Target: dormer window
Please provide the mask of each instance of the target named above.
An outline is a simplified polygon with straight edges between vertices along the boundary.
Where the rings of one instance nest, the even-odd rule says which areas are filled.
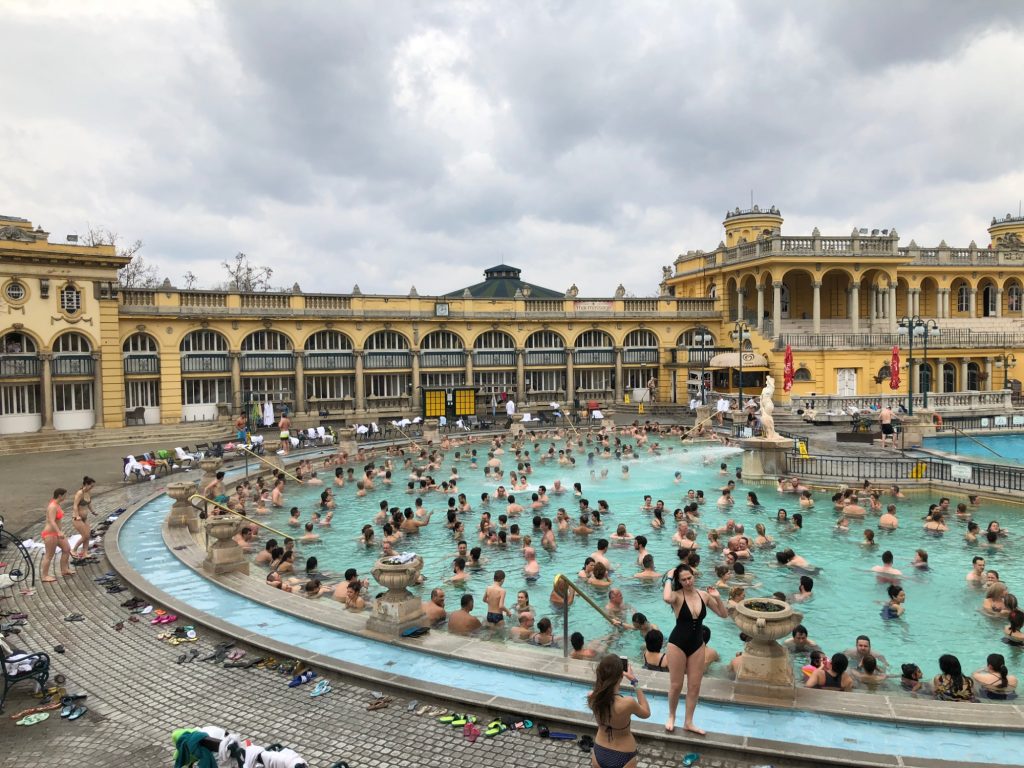
[[[79,312],[81,308],[81,291],[73,285],[67,285],[61,290],[60,297],[60,307],[62,311],[68,314],[75,314]]]

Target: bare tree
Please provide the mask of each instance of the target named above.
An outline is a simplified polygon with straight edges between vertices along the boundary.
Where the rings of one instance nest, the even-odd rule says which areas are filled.
[[[198,279],[196,275],[190,270],[183,275],[184,285],[185,290],[193,290],[195,287]]]
[[[123,248],[119,243],[121,239],[119,234],[109,229],[88,225],[86,233],[83,238],[84,244],[88,246],[110,245],[114,246],[116,254],[132,260],[118,271],[118,283],[125,288],[152,288],[157,286],[162,282],[156,266],[145,262],[143,257],[138,254],[144,243],[138,239]]]
[[[269,267],[257,266],[250,263],[246,254],[239,251],[231,262],[222,262],[222,266],[226,269],[229,277],[227,284],[227,289],[242,292],[252,292],[267,291],[271,289],[270,280],[274,270]]]

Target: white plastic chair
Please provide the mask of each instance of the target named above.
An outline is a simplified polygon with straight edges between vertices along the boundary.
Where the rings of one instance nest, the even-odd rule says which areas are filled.
[[[322,445],[333,444],[334,442],[334,438],[332,434],[327,434],[325,426],[318,426],[316,430],[317,435]]]
[[[196,457],[186,451],[181,447],[174,447],[177,463],[184,468],[190,467],[196,462]]]

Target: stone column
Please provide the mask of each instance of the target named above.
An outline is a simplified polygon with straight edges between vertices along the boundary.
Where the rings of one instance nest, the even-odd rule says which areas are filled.
[[[233,415],[241,412],[242,392],[240,363],[241,351],[230,351],[229,354],[231,362],[231,394],[232,402],[231,406]]]
[[[474,375],[472,352],[471,350],[466,350],[465,353],[466,356],[465,361],[465,385],[468,387],[473,387],[474,383],[473,375]]]
[[[95,426],[102,426],[104,421],[103,383],[102,370],[101,352],[95,351],[91,353],[94,368],[93,407],[95,418]],[[121,422],[123,426],[124,417],[122,412]]]
[[[813,326],[813,333],[817,334],[821,332],[821,301],[820,294],[822,285],[820,281],[813,282],[813,310],[812,314]]]
[[[362,413],[366,411],[365,381],[364,372],[363,350],[353,350],[355,369],[355,407],[356,411]]]
[[[888,325],[890,333],[896,333],[897,313],[897,301],[896,296],[897,288],[896,283],[890,281],[888,289]]]
[[[420,362],[421,352],[418,348],[411,349],[412,371],[412,405],[414,410],[418,411],[421,406],[421,390],[419,389],[421,380],[420,371]]]
[[[909,361],[909,368],[908,375],[912,383],[913,381],[913,389],[916,394],[921,394],[923,391],[920,385],[920,361],[917,357]]]
[[[991,391],[994,389],[993,383],[994,375],[994,359],[991,357],[984,357],[984,369],[986,376],[985,386],[979,388]]]
[[[851,321],[851,329],[853,333],[858,333],[860,329],[859,306],[859,286],[856,282],[850,286],[849,301],[849,314]]]
[[[977,316],[977,292],[976,288],[972,287],[969,293],[969,303],[968,312],[970,317],[973,318]]]
[[[968,374],[969,358],[961,358],[960,367],[960,387],[959,391],[966,392],[968,388]]]
[[[40,385],[42,398],[41,431],[53,431],[53,390],[51,370],[52,352],[39,353],[41,364],[41,381]]]
[[[920,289],[913,289],[910,293],[911,302],[912,308],[911,315],[920,315],[920,303],[921,293]]]
[[[947,288],[943,292],[943,318],[951,318],[951,290]]]
[[[616,402],[623,402],[623,374],[622,347],[615,347],[615,378],[614,397]]]
[[[869,288],[869,298],[868,305],[869,317],[868,315],[869,322],[873,324],[878,314],[878,293],[877,288],[873,283]]]
[[[760,283],[757,286],[757,307],[756,326],[759,331],[763,331],[764,303],[764,290],[765,286]]]
[[[933,389],[936,394],[944,394],[944,367],[946,363],[946,358],[937,358],[935,361],[935,375],[933,378]]]
[[[741,288],[737,288],[737,303],[735,320],[743,320],[744,305],[745,291]]]
[[[294,399],[295,397],[294,411],[297,414],[306,410],[305,384],[304,365],[305,351],[297,349],[294,353],[295,386]]]
[[[998,318],[1002,317],[1003,288],[996,288],[996,298],[994,316]]]
[[[525,349],[521,348],[516,348],[515,352],[516,356],[516,399],[517,405],[525,402],[525,395],[526,391],[525,380]]]
[[[566,360],[566,376],[565,399],[563,405],[571,408],[574,397],[575,390],[574,373],[574,348],[565,348]]]
[[[781,327],[782,313],[782,289],[783,285],[782,281],[773,281],[773,335],[778,338],[782,331]]]

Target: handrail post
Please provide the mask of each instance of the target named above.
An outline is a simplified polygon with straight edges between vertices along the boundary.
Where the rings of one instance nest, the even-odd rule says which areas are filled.
[[[566,595],[563,601],[563,658],[567,658],[569,654],[569,609],[568,590],[566,590]]]

